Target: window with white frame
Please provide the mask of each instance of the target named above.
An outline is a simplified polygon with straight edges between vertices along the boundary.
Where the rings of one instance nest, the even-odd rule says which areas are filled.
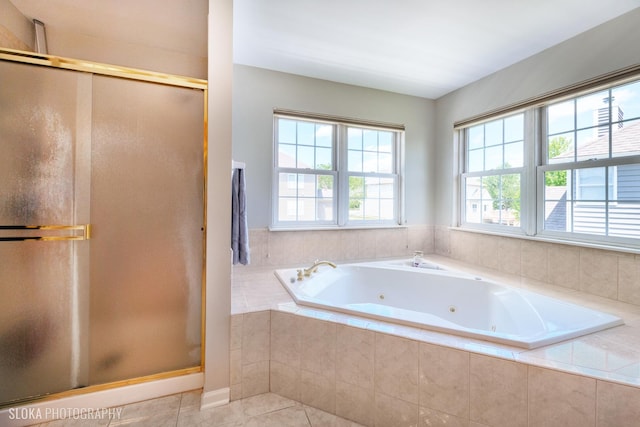
[[[574,96],[566,95],[561,99],[547,99],[542,106],[530,107],[517,114],[473,124],[459,129],[462,144],[460,222],[463,227],[486,229],[568,240],[640,247],[640,80],[621,82]],[[529,117],[533,125],[525,126]]]
[[[403,130],[341,121],[274,114],[274,147],[275,155],[272,228],[294,228],[380,226],[397,225],[401,222],[402,209],[401,186],[402,173],[401,162]]]
[[[592,240],[617,240],[640,237],[640,81],[609,88],[552,104],[545,108],[546,130],[544,144],[545,157],[540,169],[544,178],[544,218],[541,231],[553,234],[588,234]]]
[[[524,113],[475,125],[466,129],[464,141],[465,164],[462,176],[463,188],[463,222],[469,225],[482,225],[486,226],[501,225],[512,227],[520,227],[521,207],[521,186],[524,161]]]

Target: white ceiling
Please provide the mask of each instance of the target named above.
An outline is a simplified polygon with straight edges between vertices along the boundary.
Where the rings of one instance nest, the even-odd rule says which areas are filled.
[[[234,62],[274,70],[434,99],[574,36],[640,6],[640,0],[587,1],[583,0],[234,0]],[[206,57],[206,20],[208,0],[11,0],[29,19],[37,18],[50,27],[65,31],[147,45]]]
[[[237,63],[435,99],[447,93],[550,47],[639,6],[640,0],[382,0],[234,0],[234,59]]]

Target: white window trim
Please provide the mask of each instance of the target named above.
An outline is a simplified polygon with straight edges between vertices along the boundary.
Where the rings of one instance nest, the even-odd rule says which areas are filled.
[[[470,126],[456,130],[457,150],[459,154],[458,171],[457,176],[459,177],[458,188],[459,195],[458,200],[459,212],[456,223],[460,228],[488,232],[494,234],[502,234],[510,236],[518,236],[531,235],[535,233],[535,224],[531,225],[531,221],[527,221],[531,214],[531,209],[535,210],[535,203],[530,202],[532,189],[528,183],[536,181],[531,172],[531,167],[537,159],[533,142],[536,132],[535,118],[538,116],[536,111],[521,110],[523,111],[511,111],[506,115],[497,116],[475,124],[479,124],[509,117],[520,113],[524,113],[523,167],[487,171],[465,172],[467,161],[466,157],[467,131]],[[465,178],[471,177],[493,175],[507,175],[510,174],[520,174],[521,184],[521,222],[519,227],[497,224],[475,223],[466,221],[466,197]]]
[[[565,170],[575,170],[589,168],[610,167],[614,167],[627,164],[635,164],[640,163],[640,156],[623,157],[591,160],[569,163],[541,165],[537,167],[537,179],[540,186],[540,190],[537,199],[538,206],[541,206],[541,211],[538,216],[537,225],[538,232],[534,235],[547,239],[559,241],[572,241],[578,243],[595,244],[600,246],[605,245],[615,249],[621,247],[636,250],[640,250],[640,239],[607,236],[574,232],[563,232],[548,230],[544,230],[544,175],[546,171]]]
[[[453,229],[458,229],[489,234],[523,238],[542,241],[636,253],[640,253],[640,239],[572,232],[544,230],[544,195],[545,187],[544,174],[548,171],[603,167],[610,168],[627,164],[640,164],[640,155],[608,158],[572,162],[548,164],[541,160],[547,158],[545,142],[546,138],[545,107],[553,103],[574,98],[606,89],[624,85],[634,81],[639,81],[638,67],[634,67],[631,78],[628,74],[618,80],[612,80],[608,75],[606,84],[598,86],[590,82],[589,90],[572,88],[571,92],[563,93],[556,96],[545,95],[519,104],[521,109],[512,106],[496,112],[484,114],[475,119],[470,119],[454,124],[454,165],[458,195],[453,202]],[[521,176],[522,181],[521,198],[521,224],[520,228],[494,224],[478,224],[464,222],[466,204],[464,178],[472,173],[466,173],[466,129],[478,124],[503,118],[525,111],[525,116],[524,171]],[[614,191],[616,191],[617,177],[614,173]],[[495,172],[503,174],[503,169]]]
[[[274,110],[273,121],[273,133],[272,192],[271,224],[268,229],[275,231],[342,229],[395,228],[402,227],[406,223],[404,206],[405,202],[405,141],[404,126],[349,119],[332,116],[292,112],[288,110]],[[365,129],[371,129],[394,132],[393,152],[392,150],[395,173],[354,173],[367,177],[395,177],[395,187],[394,220],[349,220],[348,215],[349,191],[348,177],[355,174],[347,170],[348,147],[347,140],[347,127],[355,127]],[[323,171],[312,169],[286,168],[278,167],[278,121],[281,117],[293,120],[306,120],[318,123],[326,123],[334,126],[334,136],[335,146],[332,154],[335,167],[334,171]],[[327,175],[334,175],[334,193],[333,216],[336,220],[328,221],[278,221],[278,177],[280,173]]]

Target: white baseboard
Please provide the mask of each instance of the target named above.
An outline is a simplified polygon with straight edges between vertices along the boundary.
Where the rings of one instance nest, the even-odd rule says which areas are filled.
[[[59,418],[62,413],[73,414],[85,409],[103,409],[116,407],[132,403],[202,388],[203,384],[203,373],[195,373],[186,375],[131,385],[52,400],[42,401],[20,406],[0,410],[0,426],[18,427],[41,423]]]
[[[202,410],[209,409],[215,407],[224,405],[229,403],[230,399],[230,388],[223,388],[221,389],[215,390],[203,393],[201,399],[201,404],[200,409]]]

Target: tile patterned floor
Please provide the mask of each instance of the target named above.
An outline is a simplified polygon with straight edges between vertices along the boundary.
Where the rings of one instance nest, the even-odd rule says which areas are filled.
[[[358,424],[272,393],[268,393],[239,400],[220,407],[200,411],[200,391],[192,391],[122,406],[120,417],[109,420],[58,420],[38,425],[42,427],[109,427],[122,426],[151,427],[312,427],[360,427]]]

